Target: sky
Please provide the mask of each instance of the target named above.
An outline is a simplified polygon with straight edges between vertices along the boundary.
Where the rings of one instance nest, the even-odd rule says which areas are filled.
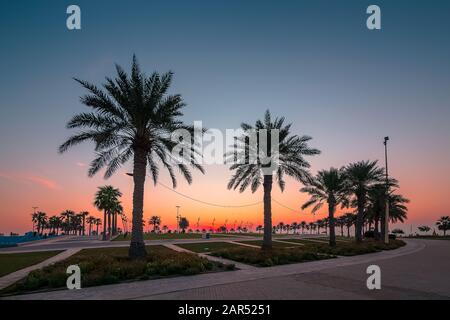
[[[402,227],[407,230],[422,224],[432,225],[441,216],[450,214],[450,149],[449,145],[450,93],[450,1],[323,1],[202,0],[182,1],[12,1],[0,0],[0,233],[23,232],[31,229],[30,215],[34,206],[52,216],[68,209],[76,211],[88,210],[94,217],[102,214],[92,206],[94,194],[99,186],[110,184],[120,189],[126,215],[131,217],[132,180],[125,173],[131,171],[130,163],[105,182],[101,174],[88,179],[87,168],[94,155],[92,144],[81,145],[60,156],[56,148],[72,133],[64,126],[74,114],[90,110],[78,101],[85,91],[71,78],[75,77],[98,84],[103,83],[105,76],[113,76],[115,62],[128,69],[135,53],[145,73],[171,71],[175,73],[171,93],[180,93],[187,104],[183,118],[186,122],[201,121],[207,128],[238,128],[241,122],[253,122],[264,115],[266,109],[292,123],[292,133],[312,136],[311,146],[322,150],[321,155],[308,158],[313,173],[325,168],[339,167],[358,160],[380,160],[383,166],[383,137],[389,135],[390,173],[400,181],[400,193],[411,200],[408,221]],[[145,187],[144,218],[160,214],[163,225],[175,226],[177,205],[194,227],[199,217],[201,226],[210,226],[215,217],[216,225],[262,224],[262,205],[242,208],[220,208],[201,204],[147,181]],[[241,205],[262,201],[262,191],[240,193],[226,188],[230,173],[225,165],[206,166],[206,175],[194,174],[194,183],[190,185],[180,179],[177,191],[200,200],[226,205]],[[300,193],[301,184],[289,179],[285,193],[274,187],[273,198],[284,205],[273,204],[273,222],[311,221],[326,216],[325,209],[314,216],[309,210],[299,211],[307,196]],[[382,29],[370,31],[366,27],[366,8],[372,4],[380,5]],[[81,30],[67,30],[66,25],[66,7],[76,3],[81,9]],[[163,174],[160,181],[169,185],[168,174]]]

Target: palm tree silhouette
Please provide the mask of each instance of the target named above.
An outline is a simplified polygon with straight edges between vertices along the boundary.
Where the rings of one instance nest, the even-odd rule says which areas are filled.
[[[436,223],[436,227],[437,225],[438,229],[443,231],[444,237],[446,236],[446,231],[449,230],[450,230],[450,217],[448,216],[442,216]]]
[[[350,213],[345,213],[342,217],[342,218],[344,221],[345,225],[347,229],[347,237],[350,237],[350,228],[354,225],[356,221],[356,217],[355,214],[348,212]]]
[[[84,237],[85,233],[85,226],[86,218],[89,214],[89,212],[87,211],[83,211],[79,213],[79,215],[82,219],[82,234]]]
[[[82,113],[75,116],[67,123],[67,128],[83,128],[81,132],[71,137],[58,148],[61,153],[73,146],[85,141],[93,141],[98,155],[91,163],[88,176],[92,176],[106,165],[105,178],[110,177],[118,168],[129,160],[133,158],[133,175],[134,187],[133,196],[132,233],[129,254],[130,258],[141,258],[147,256],[143,237],[143,205],[144,187],[147,165],[150,171],[152,180],[156,184],[159,174],[158,161],[168,170],[174,189],[176,185],[176,179],[173,167],[177,167],[188,182],[192,183],[192,177],[188,165],[203,172],[203,168],[196,161],[197,150],[190,141],[172,141],[171,134],[174,130],[183,129],[193,132],[193,128],[184,125],[178,118],[183,115],[181,111],[185,105],[180,95],[167,95],[171,83],[173,74],[171,72],[160,75],[155,72],[148,78],[140,69],[136,58],[134,55],[130,77],[120,66],[116,65],[117,76],[114,80],[108,77],[102,89],[85,81],[74,79],[90,92],[81,98],[82,103],[94,110],[90,113]],[[185,144],[192,152],[180,156],[171,153],[172,149],[179,144]]]
[[[158,216],[152,216],[149,220],[149,222],[148,220],[149,225],[153,225],[153,232],[156,232],[157,227],[161,224],[161,218]]]
[[[313,205],[312,212],[315,213],[322,207],[325,202],[328,206],[328,221],[330,232],[329,242],[330,246],[336,246],[335,221],[334,217],[337,206],[341,205],[341,209],[349,206],[348,191],[346,184],[346,179],[342,170],[331,168],[328,170],[319,171],[315,177],[307,185],[299,190],[310,195],[310,199],[302,205],[302,211],[303,210]]]
[[[357,215],[355,231],[355,237],[357,242],[362,242],[362,226],[363,226],[365,210],[367,205],[367,195],[369,190],[373,185],[381,182],[384,177],[384,169],[377,166],[377,161],[361,161],[349,164],[345,168],[345,176],[348,182],[348,191],[355,196],[357,211]]]
[[[240,187],[239,191],[243,192],[250,186],[253,193],[263,184],[264,194],[264,232],[262,249],[272,249],[272,220],[271,195],[274,175],[282,192],[285,187],[284,175],[290,176],[299,181],[304,182],[310,180],[309,165],[303,156],[316,155],[321,151],[309,147],[308,143],[312,138],[308,136],[303,136],[291,135],[290,130],[292,124],[284,125],[284,117],[272,119],[270,112],[267,110],[263,121],[257,120],[254,126],[244,123],[240,125],[245,134],[237,140],[242,143],[235,145],[238,154],[245,155],[246,160],[248,160],[248,150],[256,151],[257,157],[256,161],[247,161],[235,163],[229,169],[235,171],[228,184],[228,189],[236,189]],[[257,140],[257,146],[252,146],[248,138],[248,134],[255,133],[258,135],[267,131],[267,142]],[[272,130],[278,130],[279,137],[278,146],[278,152],[272,152],[271,140],[271,134]],[[263,145],[267,145],[267,151],[264,159],[260,157],[260,150],[264,150]],[[272,165],[277,165],[276,172],[269,173],[267,169]],[[227,154],[230,157],[235,157],[235,152]]]
[[[103,225],[103,235],[102,239],[105,240],[107,239],[106,235],[108,230],[108,235],[111,236],[111,223],[110,216],[112,211],[116,209],[119,201],[118,198],[123,195],[119,190],[110,185],[106,185],[98,188],[98,190],[95,195],[94,204],[99,210],[103,210],[104,214]],[[108,221],[106,220],[108,216]]]

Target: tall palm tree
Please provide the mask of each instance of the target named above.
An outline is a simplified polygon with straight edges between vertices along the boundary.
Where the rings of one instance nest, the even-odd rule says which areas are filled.
[[[362,242],[362,226],[363,226],[365,210],[367,205],[367,195],[370,188],[384,179],[384,169],[377,166],[377,161],[360,161],[358,162],[349,164],[345,168],[345,174],[348,184],[348,191],[355,196],[357,211],[357,215],[355,233],[355,238],[357,242]]]
[[[47,222],[47,214],[44,212],[39,211],[37,212],[36,213],[36,218],[37,230],[38,234],[44,233],[43,232]]]
[[[307,224],[305,221],[301,221],[300,223],[301,233],[304,234],[304,229],[306,228]]]
[[[103,225],[103,235],[102,239],[105,240],[108,238],[106,236],[107,230],[110,237],[111,231],[110,216],[111,212],[115,209],[118,204],[119,200],[118,199],[123,195],[120,191],[112,186],[108,185],[98,188],[98,190],[95,195],[94,204],[99,210],[103,210],[104,214]],[[109,218],[107,222],[107,217]]]
[[[267,110],[263,121],[257,120],[254,126],[244,123],[240,125],[245,134],[238,138],[239,144],[235,145],[238,154],[241,158],[244,157],[246,161],[239,161],[231,165],[230,169],[235,171],[228,184],[228,189],[236,189],[240,187],[239,191],[243,192],[250,186],[253,193],[255,193],[262,183],[264,191],[264,224],[263,249],[272,249],[272,219],[271,196],[274,175],[282,192],[285,188],[285,184],[284,175],[290,176],[299,181],[304,182],[310,180],[309,164],[304,158],[304,156],[318,155],[321,151],[309,147],[308,143],[312,138],[308,136],[302,136],[292,135],[290,131],[291,124],[284,125],[285,120],[284,117],[272,119],[270,112]],[[277,130],[278,134],[278,151],[272,152],[272,130]],[[252,144],[248,136],[256,134],[257,138],[266,133],[267,141],[259,141],[262,139],[257,139],[256,146]],[[249,151],[257,155],[254,159],[250,159],[248,155]],[[234,159],[236,152],[228,153],[229,159]],[[276,168],[275,173],[268,170],[271,166]],[[260,151],[266,149],[264,156],[260,157]]]
[[[341,208],[348,207],[349,203],[348,193],[348,189],[346,185],[346,179],[342,169],[331,168],[328,170],[320,170],[317,174],[306,186],[299,190],[310,195],[310,199],[301,206],[302,210],[312,206],[312,212],[315,213],[322,207],[325,202],[328,206],[328,221],[330,232],[329,242],[330,246],[336,246],[335,221],[335,217],[336,207],[340,205]]]
[[[89,176],[96,174],[101,168],[106,166],[105,178],[110,177],[118,168],[129,160],[133,159],[133,179],[134,183],[133,204],[132,233],[129,254],[130,258],[141,258],[147,256],[143,237],[143,207],[144,186],[147,166],[156,185],[159,174],[158,161],[168,170],[172,180],[173,187],[176,188],[176,178],[173,167],[177,167],[188,182],[192,183],[192,177],[188,165],[203,172],[203,168],[196,162],[198,151],[190,141],[173,141],[170,134],[177,129],[184,129],[193,132],[193,128],[184,125],[178,118],[183,115],[181,111],[185,105],[180,95],[167,95],[171,83],[173,74],[171,72],[160,75],[155,72],[148,78],[141,70],[134,55],[130,76],[120,66],[116,65],[117,76],[114,80],[107,77],[102,89],[85,81],[75,79],[90,93],[80,99],[82,103],[94,110],[90,113],[82,113],[75,116],[67,123],[67,128],[83,128],[81,132],[71,137],[59,147],[59,152],[64,152],[73,146],[85,141],[93,141],[98,156],[91,164],[89,171]],[[180,143],[188,145],[192,152],[187,152],[182,155],[176,155],[171,152]]]

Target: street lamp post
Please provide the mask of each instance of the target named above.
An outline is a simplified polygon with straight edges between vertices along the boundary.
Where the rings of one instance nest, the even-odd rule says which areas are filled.
[[[389,243],[389,191],[389,185],[388,164],[388,159],[387,142],[389,141],[389,137],[385,137],[384,139],[385,153],[385,175],[386,182],[385,180],[386,185],[385,204],[385,218],[384,239],[384,243],[387,244]]]
[[[180,206],[178,205],[176,206],[177,210],[177,216],[176,214],[177,225],[177,233],[179,233],[179,225],[180,219],[179,210]]]

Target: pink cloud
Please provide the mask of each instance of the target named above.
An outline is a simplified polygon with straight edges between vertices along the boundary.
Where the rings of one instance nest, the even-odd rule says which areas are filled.
[[[3,178],[14,182],[23,183],[31,182],[31,183],[53,190],[59,189],[59,185],[54,181],[45,177],[33,175],[34,174],[16,173],[10,173],[0,172],[0,178]]]

